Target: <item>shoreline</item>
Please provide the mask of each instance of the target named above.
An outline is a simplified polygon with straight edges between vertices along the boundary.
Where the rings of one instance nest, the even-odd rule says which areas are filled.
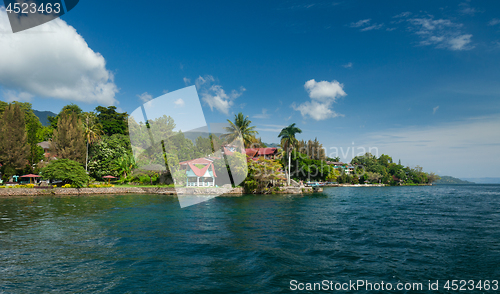
[[[40,188],[4,188],[0,189],[0,198],[15,196],[75,196],[98,195],[133,194],[151,194],[176,196],[193,195],[211,195],[216,194],[220,197],[238,197],[245,193],[242,187],[232,188],[202,188],[186,188],[182,187],[178,188],[162,187],[121,187],[99,188],[51,188],[47,187],[46,189]],[[276,190],[272,190],[267,193],[248,193],[256,195],[277,194],[310,194],[316,192],[322,192],[324,187],[388,187],[388,185],[382,184],[338,184],[318,187],[310,187],[306,186],[302,187],[280,187]],[[433,184],[421,184],[419,185],[408,185],[409,186],[430,186]],[[407,185],[402,185],[398,187],[407,186]]]
[[[244,194],[243,188],[239,187],[235,188],[176,188],[142,187],[112,187],[108,188],[49,188],[45,189],[35,188],[4,188],[0,189],[0,197],[23,196],[74,196],[97,195],[132,194],[151,194],[176,196],[193,195],[211,195],[216,194],[223,197],[238,197]],[[279,189],[270,192],[269,194],[309,194],[315,192],[321,192],[311,187],[279,187]]]

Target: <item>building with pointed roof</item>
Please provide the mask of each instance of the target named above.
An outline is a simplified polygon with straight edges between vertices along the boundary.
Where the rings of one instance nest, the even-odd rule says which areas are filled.
[[[186,171],[186,186],[191,187],[211,187],[215,186],[215,182],[217,177],[213,163],[215,158],[206,157],[204,158],[199,158],[179,163],[182,169]]]

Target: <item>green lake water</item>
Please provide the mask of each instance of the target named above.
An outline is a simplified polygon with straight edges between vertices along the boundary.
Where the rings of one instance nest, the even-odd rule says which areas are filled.
[[[423,293],[450,293],[443,288],[445,280],[500,280],[500,185],[444,185],[425,187],[343,188],[326,188],[323,193],[308,195],[245,195],[241,197],[220,197],[181,210],[176,197],[157,195],[134,195],[67,197],[30,197],[0,198],[0,293],[287,293],[291,292],[291,279],[303,283],[321,282],[325,280],[343,283],[353,280],[392,283],[420,282],[424,284]],[[440,280],[439,291],[428,291],[428,280]],[[480,293],[484,291],[475,289],[466,293]],[[359,290],[345,293],[361,293],[369,291]],[[394,293],[415,293],[405,290]]]

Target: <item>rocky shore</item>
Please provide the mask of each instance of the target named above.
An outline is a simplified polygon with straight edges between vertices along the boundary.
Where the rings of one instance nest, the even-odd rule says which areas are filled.
[[[117,194],[151,194],[172,195],[176,195],[180,196],[185,195],[211,195],[215,194],[223,196],[239,196],[244,194],[243,188],[172,188],[140,187],[122,187],[100,188],[48,188],[4,188],[0,189],[0,197],[21,196],[41,196],[45,195],[66,196],[73,195],[77,196],[88,195]],[[296,194],[311,193],[315,191],[310,187],[280,187],[278,191],[273,191],[274,194]]]

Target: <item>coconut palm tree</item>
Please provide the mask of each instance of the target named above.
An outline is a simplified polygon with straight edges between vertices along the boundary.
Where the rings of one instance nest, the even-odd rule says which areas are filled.
[[[102,134],[102,127],[98,121],[97,115],[93,112],[87,112],[83,114],[83,121],[84,131],[86,142],[86,148],[87,146],[86,155],[85,168],[88,172],[88,157],[89,145],[99,140]]]
[[[249,126],[253,122],[248,119],[248,116],[245,117],[241,112],[236,114],[234,119],[234,123],[228,119],[230,126],[225,128],[228,133],[222,135],[223,139],[228,143],[232,142],[237,139],[240,135],[243,139],[245,148],[249,147],[255,139],[255,135],[259,133],[254,130],[256,126]]]
[[[298,142],[295,136],[298,133],[302,133],[301,129],[297,128],[295,122],[287,127],[283,128],[278,136],[281,140],[282,147],[286,150],[286,152],[288,155],[288,167],[287,180],[287,184],[290,185],[290,178],[291,160],[291,156],[292,150],[294,145]]]

